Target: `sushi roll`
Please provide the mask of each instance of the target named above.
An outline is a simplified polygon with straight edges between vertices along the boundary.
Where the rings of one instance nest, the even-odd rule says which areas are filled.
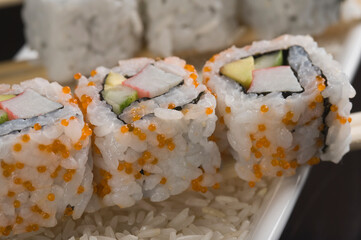
[[[350,112],[352,105],[348,99],[356,95],[346,76],[340,69],[340,65],[308,36],[297,36],[285,35],[270,41],[259,41],[243,48],[232,47],[212,57],[205,65],[203,69],[203,81],[217,96],[217,113],[219,117],[216,136],[228,144],[219,145],[222,150],[228,149],[236,160],[235,170],[240,178],[249,181],[252,186],[264,176],[289,176],[295,173],[295,169],[302,164],[315,164],[322,160],[332,161],[337,163],[348,150],[351,139],[350,132]]]
[[[147,45],[150,51],[160,56],[169,56],[175,53],[187,54],[198,53],[202,53],[212,51],[218,51],[233,44],[242,34],[245,30],[237,23],[237,15],[236,0],[220,1],[222,0],[185,0],[181,1],[173,0],[156,0],[152,1],[143,1],[144,6],[146,29],[146,34]]]
[[[84,123],[83,115],[78,106],[76,99],[72,97],[69,87],[62,87],[56,83],[50,83],[40,77],[14,86],[0,84],[0,160],[1,164],[0,185],[0,237],[27,232],[37,231],[42,227],[51,227],[56,225],[57,221],[64,216],[70,216],[75,219],[81,216],[93,192],[92,181],[91,162],[88,162],[91,129]]]
[[[22,15],[24,22],[25,36],[29,47],[37,51],[41,62],[47,68],[47,73],[51,80],[57,81],[62,83],[69,82],[75,73],[80,72],[90,74],[91,70],[101,64],[110,67],[115,65],[119,59],[123,59],[131,57],[141,49],[143,34],[143,25],[140,14],[139,4],[139,0],[64,0],[60,1],[46,0],[26,0],[23,6]]]
[[[209,187],[218,187],[220,179],[218,172],[220,165],[220,154],[216,145],[212,138],[216,123],[215,108],[216,101],[214,96],[210,94],[204,85],[198,82],[198,76],[193,66],[176,57],[170,57],[163,60],[155,60],[147,58],[138,58],[120,61],[118,66],[111,69],[100,67],[92,72],[93,77],[87,78],[81,75],[75,92],[86,114],[86,119],[93,128],[94,136],[94,149],[93,153],[95,185],[96,193],[89,207],[89,212],[104,206],[130,207],[143,198],[148,198],[152,201],[156,202],[164,200],[173,195],[179,194],[190,187],[196,191],[206,192]]]

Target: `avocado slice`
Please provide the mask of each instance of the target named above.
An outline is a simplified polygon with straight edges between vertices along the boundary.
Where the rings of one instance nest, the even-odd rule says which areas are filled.
[[[111,105],[114,112],[118,115],[128,106],[133,102],[138,99],[137,91],[125,86],[119,85],[107,89],[102,92],[103,97],[109,105]]]
[[[259,57],[255,58],[255,69],[259,69],[272,67],[281,66],[283,63],[283,52],[284,51],[280,50],[279,51],[267,54],[265,54]]]
[[[254,59],[251,55],[249,57],[238,60],[224,65],[220,70],[221,74],[222,74],[238,82],[246,89],[248,89],[251,84],[252,80],[252,72],[254,69]]]
[[[8,100],[14,97],[16,97],[16,95],[10,94],[6,95],[0,95],[0,102],[3,101]]]
[[[0,124],[1,124],[9,120],[8,117],[7,113],[4,111],[0,109]]]
[[[106,75],[104,87],[104,90],[107,90],[111,88],[122,84],[126,79],[125,77],[118,73],[112,72],[110,72],[110,73]]]

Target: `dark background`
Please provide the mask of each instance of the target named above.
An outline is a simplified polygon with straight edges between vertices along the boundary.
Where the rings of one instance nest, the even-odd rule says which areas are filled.
[[[348,239],[361,239],[361,162],[359,158],[361,151],[355,151],[347,154],[339,164],[323,162],[318,165],[313,167],[303,189],[290,218],[281,237],[282,240],[294,239],[292,240],[331,239],[339,240]],[[6,60],[10,60],[24,43],[23,28],[20,15],[20,6],[12,7],[0,9],[0,61]],[[356,90],[361,90],[361,63],[353,83]],[[361,111],[361,94],[353,98],[353,112]]]

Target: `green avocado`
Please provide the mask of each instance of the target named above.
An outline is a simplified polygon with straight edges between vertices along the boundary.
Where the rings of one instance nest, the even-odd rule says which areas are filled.
[[[254,59],[251,55],[249,57],[225,64],[220,70],[220,71],[223,75],[228,77],[238,82],[246,89],[248,89],[251,84],[252,80],[252,72],[254,69]]]
[[[0,95],[0,102],[3,101],[8,100],[14,97],[16,97],[16,95],[9,94],[7,95]]]
[[[112,106],[113,111],[118,115],[128,106],[133,102],[137,100],[138,98],[137,91],[134,90],[128,87],[120,85],[112,87],[111,87],[107,89],[102,92],[103,97],[108,104]]]
[[[122,84],[126,79],[125,77],[118,73],[112,72],[110,72],[106,77],[105,79],[104,90],[107,90],[111,88]]]
[[[283,63],[283,51],[281,50],[276,52],[262,55],[262,56],[255,58],[255,69],[259,69],[272,67],[281,66]]]
[[[1,124],[9,120],[8,117],[7,113],[4,111],[0,109],[0,124]]]

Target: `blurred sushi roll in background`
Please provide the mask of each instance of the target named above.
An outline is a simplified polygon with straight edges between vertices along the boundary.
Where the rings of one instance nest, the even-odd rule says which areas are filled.
[[[28,0],[24,2],[23,17],[25,24],[25,33],[27,41],[30,47],[39,52],[40,59],[47,69],[49,77],[53,80],[61,82],[69,81],[76,72],[81,72],[89,74],[91,70],[100,65],[111,66],[115,65],[120,58],[127,58],[132,56],[140,49],[143,31],[143,25],[139,15],[138,2],[135,0],[65,0],[61,1],[45,0]]]
[[[341,0],[305,0],[301,1],[293,0],[238,0],[238,16],[242,23],[249,26],[254,29],[258,37],[263,38],[272,38],[284,33],[293,34],[320,34],[329,26],[336,23],[340,20],[341,12]]]
[[[285,35],[271,41],[260,41],[243,48],[232,47],[214,56],[208,61],[203,69],[203,81],[217,96],[217,114],[219,118],[216,137],[220,139],[219,143],[228,142],[229,146],[224,144],[219,146],[223,150],[229,150],[237,161],[235,169],[240,178],[249,181],[251,187],[264,176],[288,176],[294,174],[297,167],[301,164],[315,164],[322,160],[328,160],[337,163],[348,150],[351,139],[350,132],[349,116],[352,105],[348,99],[354,96],[355,92],[341,68],[324,49],[318,47],[311,37]]]
[[[92,72],[92,77],[88,78],[78,75],[79,81],[75,92],[78,97],[86,115],[87,120],[94,130],[94,147],[93,151],[94,169],[96,188],[93,200],[89,205],[89,212],[104,206],[130,207],[144,197],[154,202],[159,202],[184,191],[190,187],[195,191],[206,192],[209,187],[219,188],[220,176],[218,172],[221,160],[218,148],[212,138],[216,123],[215,108],[216,100],[203,84],[198,82],[198,76],[193,66],[176,57],[170,57],[163,60],[155,60],[148,58],[138,58],[120,61],[118,66],[111,69],[100,67]]]
[[[190,0],[181,1],[171,0],[162,1],[162,0],[144,1],[147,46],[151,52],[161,56],[169,56],[175,53],[188,52],[199,53],[213,51],[222,49],[231,45],[240,37],[243,32],[237,21],[237,15],[236,0],[223,1],[217,0],[204,1]]]
[[[81,216],[93,192],[92,181],[91,163],[88,158],[91,130],[84,121],[76,99],[72,97],[69,87],[62,87],[57,83],[52,83],[40,78],[26,81],[18,85],[0,85],[0,160],[1,164],[0,185],[0,237],[20,233],[37,231],[42,227],[51,227],[56,225],[57,221],[64,216],[72,216],[75,220]]]

